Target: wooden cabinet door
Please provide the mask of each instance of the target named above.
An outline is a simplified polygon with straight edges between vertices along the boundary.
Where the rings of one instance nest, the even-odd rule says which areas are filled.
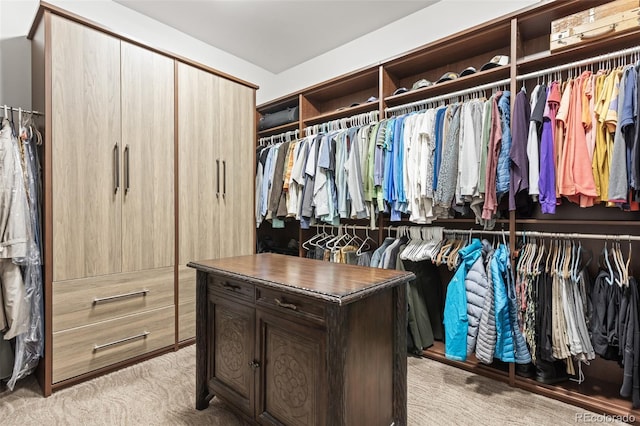
[[[255,393],[254,380],[255,373],[252,365],[253,361],[255,336],[255,310],[254,306],[244,305],[218,296],[214,293],[209,296],[209,329],[212,337],[209,341],[208,380],[214,395],[219,395],[252,417],[254,410]]]
[[[257,309],[258,334],[257,341],[260,363],[256,400],[256,416],[262,424],[323,425],[327,423],[326,412],[328,408],[326,400],[326,371],[325,332],[305,325],[299,321],[271,314],[264,310]]]
[[[222,191],[220,215],[220,257],[255,254],[255,219],[254,208],[255,176],[254,172],[255,166],[255,98],[253,89],[225,79],[219,79],[220,122],[216,130],[216,137],[220,144]]]
[[[121,166],[119,152],[122,143],[120,121],[120,41],[113,37],[51,14],[52,144],[53,230],[53,280],[57,281],[116,273],[121,271],[121,209],[122,183],[117,174]]]
[[[175,258],[174,233],[175,226],[174,213],[174,61],[168,58],[126,42],[122,42],[121,56],[122,96],[122,174],[123,198],[122,229],[123,271],[127,272],[173,266]]]
[[[220,157],[218,144],[214,134],[214,129],[218,128],[220,118],[218,96],[220,78],[191,66],[179,62],[178,71],[179,192],[179,264],[183,265],[193,260],[214,259],[219,257],[219,201],[221,188],[218,176],[221,171],[216,162]]]

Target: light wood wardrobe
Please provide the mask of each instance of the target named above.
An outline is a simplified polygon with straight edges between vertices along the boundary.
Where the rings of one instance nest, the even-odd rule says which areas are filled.
[[[60,388],[194,342],[195,334],[195,275],[183,267],[188,261],[254,253],[255,244],[253,167],[255,132],[255,86],[117,34],[49,4],[42,3],[32,29],[33,108],[45,111],[43,170],[44,182],[44,237],[45,353],[39,369],[39,378],[45,396]]]

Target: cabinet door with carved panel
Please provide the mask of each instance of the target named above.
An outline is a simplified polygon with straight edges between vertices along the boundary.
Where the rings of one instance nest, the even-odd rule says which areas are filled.
[[[255,337],[255,308],[229,300],[212,293],[209,297],[209,322],[213,337],[210,341],[208,367],[209,387],[213,394],[221,396],[226,400],[240,409],[251,417],[254,411],[254,380],[256,364],[253,357],[255,351],[254,347]]]
[[[306,425],[326,425],[327,402],[326,397],[326,358],[325,345],[326,333],[322,330],[307,325],[303,322],[273,315],[265,310],[257,309],[259,357],[260,361],[257,397],[256,417],[263,423],[269,424]]]

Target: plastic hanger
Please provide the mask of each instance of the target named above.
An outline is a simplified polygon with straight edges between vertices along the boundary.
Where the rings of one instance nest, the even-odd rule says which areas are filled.
[[[540,268],[541,262],[543,257],[545,253],[545,250],[544,239],[542,239],[539,247],[538,250],[539,253],[534,262],[532,273],[532,274],[536,276],[540,274],[541,273]]]
[[[375,244],[375,241],[370,237],[369,232],[369,228],[367,228],[365,238],[360,246],[356,252],[357,253],[355,254],[359,256],[363,254],[363,251],[368,251],[371,247],[371,245],[367,243],[370,241]]]
[[[608,277],[604,277],[605,282],[610,285],[612,285],[614,280],[612,267],[611,266],[608,256],[607,241],[605,241],[605,245],[603,250],[604,260],[606,264],[609,276]]]

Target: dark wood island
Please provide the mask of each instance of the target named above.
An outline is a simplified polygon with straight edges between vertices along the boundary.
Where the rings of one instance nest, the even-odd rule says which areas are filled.
[[[412,273],[332,263],[276,254],[260,254],[194,262],[187,265],[197,269],[196,356],[196,409],[205,409],[214,396],[223,399],[249,423],[287,425],[406,425],[407,411],[406,283],[414,277]]]

